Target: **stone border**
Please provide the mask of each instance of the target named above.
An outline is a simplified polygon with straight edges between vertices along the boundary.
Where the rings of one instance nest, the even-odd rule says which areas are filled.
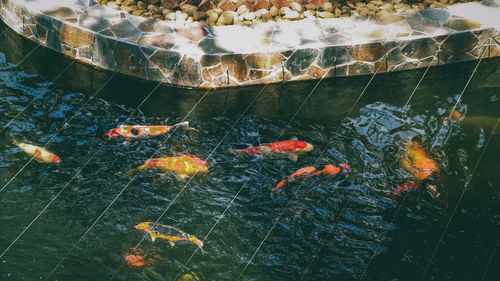
[[[360,17],[325,19],[245,25],[198,27],[134,16],[97,4],[92,0],[0,0],[0,18],[15,31],[40,44],[84,63],[144,79],[185,87],[216,88],[327,78],[389,72],[479,59],[481,53],[485,57],[500,57],[500,0],[492,0],[454,5],[441,9],[422,10],[414,13],[381,17]]]

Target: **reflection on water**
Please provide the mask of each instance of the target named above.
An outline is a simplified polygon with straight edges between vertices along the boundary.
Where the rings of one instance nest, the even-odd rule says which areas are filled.
[[[135,109],[155,85],[132,86],[136,81],[117,76],[94,98],[64,85],[80,72],[71,68],[69,76],[49,87],[50,74],[33,71],[36,67],[22,64],[18,69],[1,53],[0,58],[0,125],[2,129],[15,115],[24,110],[0,135],[0,187],[6,187],[0,194],[0,249],[2,253],[60,190],[64,190],[0,260],[0,277],[6,280],[33,280],[46,277],[123,188],[127,187],[51,277],[58,280],[108,280],[124,260],[124,255],[139,242],[143,233],[133,227],[141,221],[155,221],[168,205],[172,204],[159,223],[175,226],[201,239],[210,233],[203,246],[206,253],[195,253],[183,273],[204,280],[235,280],[261,243],[266,238],[243,275],[243,280],[301,280],[344,280],[359,279],[369,264],[363,280],[416,280],[420,279],[469,178],[473,178],[423,280],[481,280],[496,280],[500,273],[494,264],[484,273],[499,234],[500,194],[499,158],[500,138],[481,127],[443,121],[455,103],[474,67],[474,63],[431,69],[411,100],[408,108],[403,107],[424,71],[417,71],[377,76],[348,117],[343,119],[370,78],[336,79],[323,81],[311,97],[300,107],[316,82],[267,86],[258,97],[262,87],[205,92],[190,92],[161,86],[135,113]],[[436,200],[424,191],[411,193],[403,200],[390,201],[384,197],[398,186],[413,179],[400,165],[405,142],[417,138],[428,153],[439,165],[441,172],[436,184],[440,196]],[[481,65],[456,109],[467,116],[500,116],[499,60],[488,60]],[[140,247],[162,258],[146,269],[121,268],[115,278],[119,280],[174,280],[195,249],[195,245],[178,243],[174,248],[164,242],[145,240]],[[209,173],[194,176],[190,182],[149,170],[141,172],[131,183],[124,174],[153,155],[157,148],[164,157],[182,153],[208,158]],[[125,147],[120,140],[106,140],[102,135],[130,117],[129,123],[171,125],[179,122],[192,110],[189,116],[190,125],[199,131],[179,130],[169,136],[131,142]],[[226,151],[274,141],[283,131],[282,140],[296,137],[315,145],[315,151],[300,156],[297,162],[280,158],[238,157]],[[299,168],[316,163],[347,163],[355,169],[347,178],[337,181],[317,177],[290,184],[273,198],[270,191],[281,180]],[[8,184],[30,158],[14,145],[14,140],[42,145],[53,138],[47,148],[62,158],[59,166],[31,162]],[[242,186],[242,190],[213,231],[214,224]],[[236,125],[232,127],[255,97],[255,103]],[[16,61],[15,56],[0,42],[1,50]],[[475,166],[485,147],[486,151],[475,171]],[[107,76],[94,85],[97,90]],[[71,122],[57,133],[72,115]],[[278,217],[276,227],[266,236]],[[290,119],[299,108],[297,116],[289,123]]]

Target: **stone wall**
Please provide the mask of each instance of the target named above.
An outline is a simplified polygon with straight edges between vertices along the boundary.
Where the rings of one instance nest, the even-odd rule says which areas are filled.
[[[352,76],[397,71],[478,59],[480,57],[495,57],[500,55],[500,0],[490,0],[477,3],[456,4],[443,9],[424,10],[411,14],[393,15],[389,17],[361,17],[326,19],[245,25],[198,27],[138,17],[97,4],[90,0],[0,0],[0,18],[12,29],[37,43],[90,65],[144,79],[185,87],[216,88],[316,79],[343,76]]]

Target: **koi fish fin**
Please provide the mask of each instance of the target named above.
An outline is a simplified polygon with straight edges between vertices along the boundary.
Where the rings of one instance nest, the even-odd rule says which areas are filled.
[[[156,237],[152,234],[154,233],[150,233],[150,236],[153,243],[156,241]]]
[[[272,190],[272,192],[274,192],[284,186],[287,182],[287,180],[283,180],[277,184]]]
[[[178,123],[172,126],[173,127],[180,127],[189,128],[189,122],[185,121],[185,122]]]
[[[295,136],[292,137],[288,140],[297,141],[298,141],[298,138]]]
[[[298,154],[290,153],[288,156],[288,158],[294,162],[296,162],[298,159]]]
[[[179,180],[183,180],[187,177],[189,176],[186,174],[177,174]]]
[[[145,168],[145,165],[143,165],[137,168],[132,169],[125,173],[124,176],[129,178],[134,176],[139,171]]]

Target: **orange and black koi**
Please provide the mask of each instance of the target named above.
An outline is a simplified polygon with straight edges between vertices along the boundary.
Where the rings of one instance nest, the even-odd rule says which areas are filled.
[[[203,246],[203,242],[192,235],[188,234],[181,230],[175,227],[158,224],[154,224],[150,222],[142,222],[135,226],[136,229],[147,232],[154,243],[156,239],[163,239],[168,241],[171,246],[175,246],[175,242],[184,241],[197,245],[201,250]]]
[[[337,166],[329,164],[328,165],[324,165],[323,169],[319,170],[312,166],[302,168],[297,171],[291,175],[286,179],[278,183],[271,191],[275,191],[281,188],[286,184],[294,182],[300,179],[314,176],[318,176],[323,175],[329,177],[335,177],[344,175],[350,173],[352,170],[350,166],[342,163]]]
[[[157,125],[152,125],[148,126],[142,125],[123,125],[117,128],[112,129],[103,135],[111,138],[115,138],[122,137],[128,139],[149,138],[154,137],[168,133],[172,129],[179,126],[189,128],[189,122],[183,122],[171,126]]]
[[[242,154],[249,154],[251,155],[260,154],[264,155],[281,154],[285,155],[296,162],[299,154],[310,152],[314,149],[314,146],[304,141],[294,140],[286,140],[288,141],[283,141],[265,144],[258,146],[236,151]]]

